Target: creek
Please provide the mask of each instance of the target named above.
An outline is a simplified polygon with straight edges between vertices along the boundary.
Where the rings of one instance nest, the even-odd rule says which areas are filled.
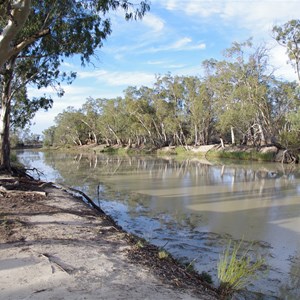
[[[51,181],[77,188],[85,193],[124,229],[141,237],[152,243],[164,248],[181,261],[188,264],[192,262],[197,271],[209,273],[215,285],[217,285],[217,265],[220,255],[226,247],[229,241],[241,242],[244,249],[251,247],[251,254],[264,256],[268,267],[258,273],[258,278],[247,287],[251,293],[240,296],[246,299],[300,299],[300,167],[296,166],[278,164],[234,161],[221,161],[211,162],[206,160],[192,159],[179,160],[173,157],[160,158],[152,156],[124,157],[108,155],[58,153],[23,150],[17,152],[18,159],[28,168],[35,168],[42,172],[41,180]]]

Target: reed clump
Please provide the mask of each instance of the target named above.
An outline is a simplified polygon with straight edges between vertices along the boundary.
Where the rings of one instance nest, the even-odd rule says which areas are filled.
[[[221,299],[230,299],[232,295],[236,292],[244,289],[254,280],[258,278],[258,272],[265,264],[265,260],[257,255],[254,261],[250,254],[251,246],[245,250],[241,251],[242,240],[240,243],[236,243],[231,247],[232,242],[230,240],[227,246],[220,258],[218,265],[218,277],[220,284],[218,289]]]

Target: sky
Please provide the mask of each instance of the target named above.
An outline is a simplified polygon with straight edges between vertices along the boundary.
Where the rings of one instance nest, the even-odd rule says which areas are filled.
[[[157,75],[164,75],[169,73],[173,75],[196,76],[202,76],[202,62],[207,59],[224,59],[223,53],[225,49],[231,47],[233,42],[243,42],[253,36],[253,44],[258,46],[264,43],[270,50],[270,64],[276,68],[275,75],[285,80],[296,80],[296,74],[291,66],[287,63],[288,59],[284,48],[276,43],[272,37],[272,29],[274,25],[281,25],[292,19],[299,19],[300,5],[300,0],[151,0],[151,9],[142,20],[126,22],[121,11],[111,13],[112,33],[104,43],[102,48],[96,51],[97,56],[92,60],[93,64],[83,68],[77,56],[65,61],[63,67],[65,71],[77,71],[77,79],[70,85],[63,85],[65,92],[63,98],[58,98],[54,90],[50,88],[38,90],[33,87],[28,87],[29,96],[37,96],[45,94],[52,95],[54,102],[53,108],[46,112],[42,110],[38,112],[32,121],[31,132],[39,135],[46,129],[55,124],[53,119],[70,105],[79,110],[87,98],[113,98],[124,95],[123,91],[129,86],[145,86],[152,87]]]

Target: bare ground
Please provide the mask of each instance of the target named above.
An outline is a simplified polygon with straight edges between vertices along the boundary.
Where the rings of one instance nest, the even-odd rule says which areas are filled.
[[[81,199],[51,185],[22,178],[16,178],[0,175],[0,299],[12,300],[23,299],[128,299],[173,299],[205,299],[209,300],[218,299],[216,291],[202,280],[200,276],[187,270],[170,257],[159,259],[157,247],[143,243],[139,243],[137,238],[125,232],[115,224],[111,218],[102,212],[92,208]]]

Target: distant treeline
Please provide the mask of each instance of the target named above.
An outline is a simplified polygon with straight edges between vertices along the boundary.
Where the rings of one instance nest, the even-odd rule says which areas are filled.
[[[113,99],[88,98],[80,110],[70,107],[58,115],[55,120],[55,125],[44,131],[44,145],[82,145],[90,143],[138,147],[146,145],[157,148],[173,145],[205,145],[216,142],[229,142],[235,144],[259,146],[267,144],[278,144],[287,149],[300,149],[300,92],[299,85],[295,82],[284,81],[274,76],[273,69],[269,62],[269,52],[264,46],[254,48],[250,41],[240,44],[235,42],[231,48],[226,50],[224,60],[209,59],[202,63],[203,76],[173,76],[169,74],[162,76],[157,76],[156,81],[152,87],[128,87],[124,92],[124,96]]]

